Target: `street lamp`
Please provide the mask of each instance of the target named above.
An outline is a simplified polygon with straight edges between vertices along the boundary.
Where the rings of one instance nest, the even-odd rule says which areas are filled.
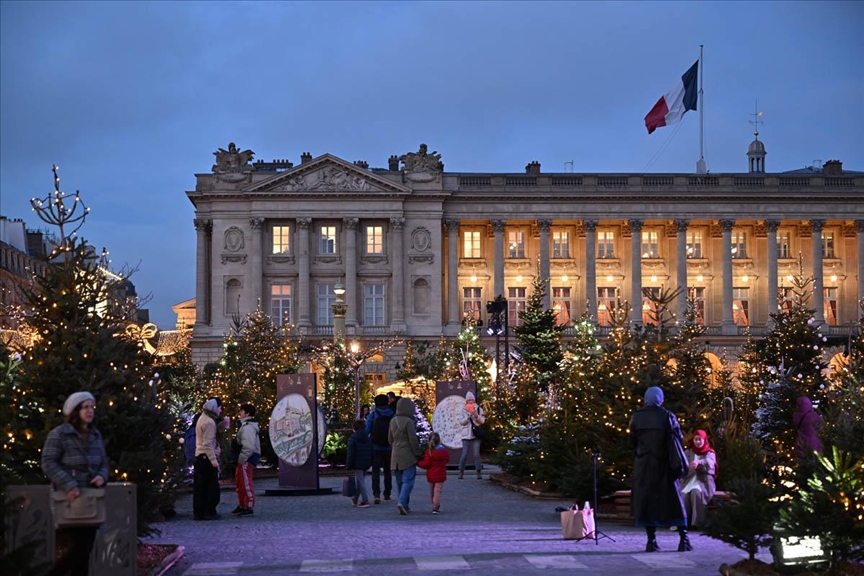
[[[336,296],[336,301],[331,307],[334,317],[334,342],[338,342],[345,338],[345,314],[347,310],[347,305],[343,298],[346,291],[344,285],[341,281],[337,281],[332,290]]]
[[[355,418],[360,418],[360,400],[361,396],[360,381],[360,368],[364,360],[363,358],[358,358],[358,354],[360,350],[359,342],[353,341],[350,346],[351,357],[351,363],[354,373],[355,397]]]

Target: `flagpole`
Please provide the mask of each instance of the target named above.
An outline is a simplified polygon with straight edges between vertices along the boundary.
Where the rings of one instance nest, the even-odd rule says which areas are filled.
[[[696,174],[707,174],[707,167],[704,158],[704,87],[703,45],[700,45],[699,70],[700,77],[699,82],[699,125],[699,147],[700,157],[697,163]]]

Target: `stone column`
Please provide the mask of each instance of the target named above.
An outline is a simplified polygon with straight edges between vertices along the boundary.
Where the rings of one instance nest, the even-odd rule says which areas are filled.
[[[631,232],[631,304],[633,311],[631,319],[634,324],[642,325],[642,307],[643,303],[642,292],[641,242],[641,232],[644,221],[635,219],[628,220]]]
[[[774,327],[774,322],[770,315],[778,313],[778,251],[777,232],[780,222],[779,220],[765,220],[764,223],[767,233],[768,276],[767,283],[768,299],[767,297],[768,315],[766,319],[766,326],[770,329]]]
[[[855,306],[857,310],[858,319],[864,318],[864,313],[860,305],[861,300],[864,299],[864,220],[856,220],[857,238],[857,257],[858,265],[857,269],[858,283],[857,298],[855,301]]]
[[[494,240],[494,279],[492,300],[500,294],[506,298],[504,282],[504,239],[503,235],[506,227],[506,220],[492,220],[491,223],[493,228]]]
[[[391,330],[395,333],[400,334],[405,332],[406,328],[404,316],[404,292],[405,288],[404,284],[403,239],[403,230],[405,222],[405,218],[390,218],[390,226],[392,233],[392,252],[393,256],[392,277],[392,288],[393,292],[392,303],[392,309]]]
[[[344,297],[347,308],[345,315],[346,326],[358,326],[358,316],[357,297],[359,293],[359,289],[357,275],[357,238],[358,218],[344,218],[343,222],[345,229],[345,280],[344,282],[346,291]]]
[[[596,321],[597,315],[597,297],[596,274],[596,228],[598,224],[598,220],[583,220],[586,233],[585,250],[585,286],[587,307],[587,311],[591,318]],[[581,309],[574,311],[581,316]]]
[[[298,267],[298,286],[297,295],[298,319],[297,324],[298,328],[303,328],[311,326],[310,313],[310,227],[312,222],[312,218],[297,218],[298,236],[298,251],[297,255]]]
[[[197,240],[196,251],[196,324],[201,325],[209,325],[211,317],[210,279],[211,273],[211,263],[212,221],[208,219],[197,219],[193,221],[195,227]]]
[[[720,224],[722,231],[722,302],[722,310],[721,333],[725,335],[733,335],[737,334],[737,329],[734,322],[733,311],[733,288],[731,242],[731,234],[736,220],[720,220]]]
[[[676,277],[677,289],[681,290],[677,298],[676,307],[676,312],[679,322],[684,323],[684,316],[687,306],[687,277],[688,279],[687,266],[686,235],[690,220],[684,219],[677,219],[674,221],[677,233],[676,240]]]
[[[447,278],[447,323],[450,325],[460,325],[459,300],[458,264],[459,256],[458,237],[460,221],[455,219],[449,219],[444,221],[447,233],[448,243]]]
[[[251,230],[250,271],[250,288],[253,300],[251,309],[253,310],[259,307],[266,313],[270,314],[269,305],[269,298],[264,298],[263,289],[264,261],[266,257],[264,249],[263,229],[265,220],[262,218],[250,218],[249,222]]]
[[[814,219],[810,221],[812,232],[811,241],[813,266],[814,288],[814,299],[813,299],[815,311],[814,318],[817,324],[824,324],[824,291],[822,239],[822,231],[826,220],[820,220]]]
[[[537,224],[540,231],[539,272],[541,278],[549,279],[550,281],[547,287],[547,292],[544,301],[544,309],[551,309],[551,294],[552,286],[550,275],[550,252],[549,231],[553,220],[537,220]]]

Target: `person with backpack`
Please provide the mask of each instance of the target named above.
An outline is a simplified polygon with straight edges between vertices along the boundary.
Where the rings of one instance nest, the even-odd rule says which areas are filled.
[[[256,409],[253,405],[247,403],[240,406],[238,416],[241,424],[235,439],[237,454],[235,473],[235,486],[238,499],[238,506],[232,511],[232,515],[239,516],[250,516],[254,513],[255,495],[253,480],[254,468],[260,460],[261,455],[259,422],[255,419]]]
[[[383,493],[385,501],[390,501],[392,492],[392,477],[390,464],[391,456],[391,447],[388,437],[390,422],[395,413],[389,408],[388,397],[383,394],[375,395],[374,402],[375,408],[366,419],[365,432],[370,436],[373,445],[372,468],[372,490],[375,504],[381,504],[381,475],[383,471],[384,481],[384,489]]]

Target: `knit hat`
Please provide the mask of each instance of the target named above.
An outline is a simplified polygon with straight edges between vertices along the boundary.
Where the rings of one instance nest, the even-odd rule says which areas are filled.
[[[95,401],[94,397],[90,392],[84,391],[80,391],[72,394],[65,400],[63,407],[63,414],[68,417],[77,406],[87,400]]]
[[[476,401],[474,394],[470,391],[468,391],[465,396],[466,402],[469,401]]]
[[[215,413],[220,404],[216,398],[210,398],[205,402],[203,406],[203,410]]]

